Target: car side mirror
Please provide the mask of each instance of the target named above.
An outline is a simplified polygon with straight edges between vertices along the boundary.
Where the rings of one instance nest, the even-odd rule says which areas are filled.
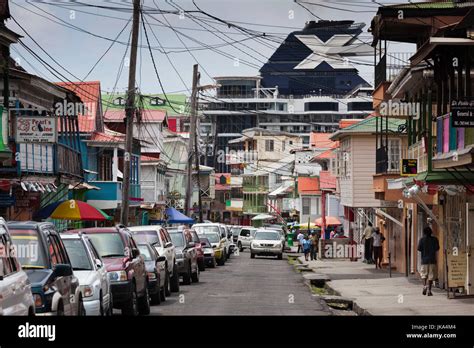
[[[162,262],[166,261],[166,257],[164,256],[159,256],[157,260],[158,262]]]
[[[97,268],[102,268],[103,264],[101,260],[100,259],[96,259],[95,262]]]
[[[164,247],[167,248],[173,246],[172,242],[169,242],[165,243]]]
[[[54,268],[53,273],[53,277],[57,278],[58,277],[62,277],[71,276],[73,275],[73,271],[71,265],[67,264],[57,264]]]

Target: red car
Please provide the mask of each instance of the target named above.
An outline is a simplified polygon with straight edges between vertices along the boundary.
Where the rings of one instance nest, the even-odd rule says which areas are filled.
[[[103,260],[106,267],[111,284],[111,289],[113,301],[113,307],[121,310],[123,315],[145,315],[150,313],[150,306],[148,288],[148,281],[144,258],[140,253],[137,245],[130,231],[124,226],[118,225],[114,227],[94,228],[89,228],[74,230],[68,232],[77,233],[81,232],[88,235],[93,245]]]
[[[195,247],[197,254],[197,260],[199,271],[204,271],[205,269],[204,251],[199,237],[195,230],[191,229],[190,231],[192,236],[193,242],[195,243]]]

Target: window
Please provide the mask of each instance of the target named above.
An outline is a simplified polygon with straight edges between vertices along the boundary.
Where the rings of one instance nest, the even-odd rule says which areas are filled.
[[[320,199],[319,197],[315,197],[315,213],[316,215],[320,215]]]
[[[400,139],[389,139],[388,142],[388,168],[386,168],[390,171],[395,171],[399,173],[400,169],[401,144]]]
[[[265,140],[265,150],[270,152],[274,151],[274,140]]]
[[[102,181],[112,181],[113,177],[112,170],[112,164],[113,160],[111,154],[103,153],[105,154],[100,155],[98,160],[99,170],[99,180]]]
[[[282,142],[282,146],[281,151],[284,152],[285,150],[285,146],[286,144],[284,140]]]
[[[310,214],[311,200],[309,197],[303,197],[302,200],[302,214],[304,215],[308,215]]]

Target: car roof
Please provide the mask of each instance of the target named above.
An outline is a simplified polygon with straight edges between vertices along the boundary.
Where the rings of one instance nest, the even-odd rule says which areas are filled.
[[[79,233],[61,233],[60,235],[62,239],[81,239],[81,234]]]
[[[132,226],[127,228],[131,231],[137,232],[138,231],[147,231],[154,230],[158,231],[162,229],[164,229],[164,227],[160,225],[146,225],[142,226]]]
[[[35,229],[39,227],[53,227],[53,229],[55,229],[55,225],[50,222],[46,222],[26,221],[10,221],[6,223],[10,230],[11,229],[15,229],[19,230],[23,229],[27,230],[28,229]]]
[[[193,224],[193,228],[195,226],[218,226],[223,224],[217,223],[196,223],[198,224]]]
[[[271,232],[280,234],[280,232],[276,230],[272,230],[260,228],[256,230],[258,231],[256,232]]]
[[[64,232],[64,234],[77,233],[81,232],[84,233],[103,233],[120,232],[120,229],[116,227],[94,227],[90,228],[86,228],[70,230]]]

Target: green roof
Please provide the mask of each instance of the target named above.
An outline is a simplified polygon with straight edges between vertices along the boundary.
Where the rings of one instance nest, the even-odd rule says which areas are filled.
[[[166,94],[167,100],[164,94],[150,94],[148,95],[144,95],[143,101],[143,105],[145,109],[152,110],[163,110],[167,112],[168,116],[173,115],[189,115],[189,108],[186,102],[187,100],[187,96],[183,94]],[[126,93],[102,93],[101,97],[103,110],[109,109],[110,110],[114,110],[125,109],[124,105],[114,104],[114,100],[120,97],[126,100]],[[160,105],[151,105],[151,97],[157,97],[164,101],[164,104]]]
[[[385,131],[386,127],[387,118],[377,117],[369,117],[365,119],[352,125],[345,128],[341,129],[336,132],[331,136],[331,140],[338,138],[344,134],[370,133],[375,133],[377,130],[377,119],[379,124],[379,132],[380,128],[381,121],[383,121],[383,128]],[[399,132],[399,126],[406,124],[406,121],[403,119],[392,118],[388,118],[388,130],[395,133]]]

